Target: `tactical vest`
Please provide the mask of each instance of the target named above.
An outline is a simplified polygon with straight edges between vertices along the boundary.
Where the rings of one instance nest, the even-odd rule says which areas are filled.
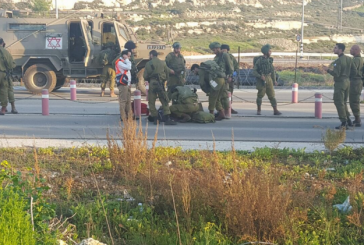
[[[175,55],[173,52],[168,55],[172,57],[172,58],[171,62],[168,65],[169,68],[175,71],[176,74],[181,74],[182,70],[184,73],[185,69],[185,61],[182,55],[175,56]]]
[[[255,57],[253,61],[254,62],[254,66],[257,65],[258,65],[258,70],[260,74],[265,75],[270,74],[274,72],[273,59],[274,58],[269,57],[268,59],[263,56],[258,56],[260,57]]]

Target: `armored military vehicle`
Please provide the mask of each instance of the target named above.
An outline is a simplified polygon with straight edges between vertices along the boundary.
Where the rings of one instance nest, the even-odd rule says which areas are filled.
[[[149,51],[154,49],[158,51],[162,59],[173,49],[164,43],[152,42],[150,43],[138,42],[132,30],[125,23],[106,19],[88,16],[86,17],[54,19],[34,18],[0,18],[0,35],[5,41],[7,50],[12,54],[17,65],[12,74],[22,79],[26,88],[31,92],[35,94],[41,93],[42,89],[55,90],[63,86],[68,79],[98,78],[102,71],[102,66],[95,61],[97,54],[106,48],[107,44],[111,42],[117,47],[117,53],[124,49],[124,44],[129,40],[133,40],[137,45],[135,57],[139,71],[138,75],[139,81],[137,85],[140,90],[145,93],[145,89],[143,75],[144,67],[149,58]]]

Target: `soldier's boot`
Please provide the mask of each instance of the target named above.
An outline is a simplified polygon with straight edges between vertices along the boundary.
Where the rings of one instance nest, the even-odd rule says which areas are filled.
[[[354,126],[353,123],[350,118],[347,118],[347,126],[349,127],[353,127]]]
[[[0,113],[0,115],[5,115],[6,111],[6,106],[2,106]]]
[[[216,121],[220,121],[224,119],[226,119],[225,116],[224,110],[220,110],[218,115],[219,116],[215,118]]]
[[[184,123],[188,122],[192,119],[191,118],[188,114],[182,114],[182,118],[183,117],[179,122]]]
[[[231,114],[238,114],[238,112],[231,108]]]
[[[258,105],[257,108],[257,115],[261,115],[261,105]]]
[[[214,110],[210,110],[210,112],[209,110],[210,114],[214,114]]]
[[[348,129],[348,127],[347,122],[342,122],[340,126],[335,127],[335,129],[341,130],[342,129]]]
[[[110,93],[110,97],[117,97],[117,96],[114,92],[114,90],[111,90]]]
[[[164,124],[167,125],[176,125],[178,124],[174,121],[170,119],[170,115],[164,115]]]
[[[154,125],[157,125],[159,121],[158,115],[157,117],[154,117]]]
[[[359,116],[355,116],[355,120],[353,122],[354,126],[357,127],[361,127],[361,120]]]
[[[100,97],[103,97],[105,93],[105,89],[102,89],[101,92]]]
[[[274,114],[275,115],[281,115],[282,113],[278,111],[277,106],[275,106],[274,108],[273,106]]]
[[[18,114],[18,112],[15,107],[15,102],[11,102],[11,113],[14,114]]]

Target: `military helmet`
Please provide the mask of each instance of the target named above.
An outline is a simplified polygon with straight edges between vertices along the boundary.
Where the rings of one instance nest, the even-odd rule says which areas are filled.
[[[228,49],[226,50],[230,51],[230,49],[229,45],[225,44],[222,44],[221,47],[221,49]]]
[[[172,47],[175,49],[182,48],[181,44],[178,42],[174,42],[176,43],[173,43]]]
[[[129,50],[131,50],[136,48],[136,44],[131,40],[130,40],[126,42],[124,46],[124,48],[125,48]]]
[[[261,52],[264,54],[267,54],[271,48],[271,45],[267,44],[265,45],[261,48]]]
[[[214,48],[221,48],[221,44],[217,42],[213,42],[211,43],[210,43],[209,47],[212,51]]]

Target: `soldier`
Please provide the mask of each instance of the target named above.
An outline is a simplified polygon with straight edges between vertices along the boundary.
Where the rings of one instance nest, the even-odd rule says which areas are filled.
[[[222,52],[227,53],[229,54],[231,61],[232,59],[234,70],[234,74],[239,72],[239,66],[238,62],[235,57],[231,54],[229,53],[230,49],[229,45],[225,44],[222,44],[221,47]],[[231,96],[233,95],[234,87],[234,79],[230,82],[232,83],[228,83],[229,89],[230,94],[231,92]],[[238,112],[231,108],[231,113],[234,114],[238,114]],[[232,100],[233,101],[231,97],[231,102],[232,104]]]
[[[226,79],[220,97],[221,100],[223,97],[223,102],[222,106],[226,109],[229,107],[228,102],[228,96],[227,92],[229,91],[229,85],[232,81],[232,78],[234,70],[233,63],[229,55],[229,54],[222,52],[220,43],[216,42],[214,42],[209,45],[209,47],[213,52],[216,56],[215,55],[214,60],[226,75]],[[220,112],[219,115],[221,119],[222,114]],[[223,113],[224,117],[225,119],[225,113],[224,115]]]
[[[350,57],[344,55],[345,45],[341,43],[337,43],[333,51],[339,58],[332,63],[328,69],[328,73],[334,77],[334,103],[336,107],[341,123],[342,124],[335,129],[343,129],[343,128],[347,129],[349,125],[353,125],[350,119],[350,114],[347,105],[347,101],[349,96],[350,80],[349,80],[351,68],[352,61]]]
[[[275,73],[273,63],[273,58],[271,58],[271,46],[268,44],[260,48],[263,55],[255,59],[254,66],[253,74],[256,78],[256,87],[258,91],[256,103],[257,103],[257,115],[261,115],[261,109],[262,99],[266,94],[269,99],[274,111],[274,115],[281,115],[282,113],[278,111],[277,106],[277,102],[275,96],[274,85],[277,85]]]
[[[158,54],[156,50],[153,50],[149,52],[150,57],[150,61],[147,62],[144,73],[143,78],[144,76],[145,81],[149,81],[148,101],[150,113],[154,119],[154,124],[157,124],[159,120],[157,110],[155,104],[157,96],[162,104],[163,112],[163,120],[165,123],[165,125],[176,125],[176,123],[170,119],[169,99],[164,87],[164,83],[168,78],[169,73],[174,74],[174,71],[169,69],[166,65],[164,61],[162,61],[158,58]]]
[[[101,86],[101,92],[100,96],[103,97],[105,93],[105,89],[108,81],[109,83],[110,93],[110,97],[116,97],[115,92],[114,94],[115,80],[115,75],[116,77],[113,61],[115,57],[115,47],[114,43],[110,42],[105,45],[106,49],[101,52],[100,51],[99,58],[101,64],[102,62],[103,68],[103,69],[101,77],[102,81]]]
[[[171,88],[175,86],[183,86],[185,82],[185,70],[186,62],[182,54],[181,55],[181,51],[182,45],[178,42],[174,42],[173,47],[174,51],[168,54],[165,59],[166,64],[170,69],[174,71],[175,74],[169,76],[169,78],[167,84],[168,92],[168,96],[171,97]]]
[[[355,119],[353,122],[353,126],[357,127],[361,127],[360,110],[360,100],[361,92],[363,87],[363,83],[362,79],[363,75],[363,60],[360,54],[361,50],[359,46],[357,45],[353,45],[350,51],[350,54],[353,55],[351,70],[350,77],[350,83],[349,100],[351,109],[355,117]],[[348,121],[349,125],[350,121]]]
[[[15,101],[13,91],[13,86],[11,74],[12,71],[15,67],[16,66],[14,61],[12,57],[8,51],[4,48],[5,44],[4,40],[0,37],[0,96],[1,108],[0,115],[5,115],[8,102],[8,100],[11,104],[11,108],[12,107],[11,113],[16,114],[18,113],[15,107]]]
[[[218,121],[225,119],[224,109],[221,103],[221,94],[223,93],[225,82],[225,73],[222,72],[222,74],[213,76],[208,70],[202,68],[203,62],[200,67],[197,63],[192,65],[191,70],[194,74],[199,76],[199,83],[202,90],[208,95],[209,99],[209,104],[208,108],[210,113],[213,114],[215,109],[218,111],[218,116],[214,119]],[[219,66],[214,61],[208,61],[214,63],[218,68]]]
[[[191,119],[192,114],[198,111],[199,111],[198,98],[197,93],[196,95],[196,90],[195,88],[193,92],[189,87],[181,86],[176,86],[175,88],[171,88],[172,95],[171,97],[172,105],[170,106],[170,110],[172,115],[178,118],[183,118],[178,122],[182,122],[182,123],[190,121]]]

